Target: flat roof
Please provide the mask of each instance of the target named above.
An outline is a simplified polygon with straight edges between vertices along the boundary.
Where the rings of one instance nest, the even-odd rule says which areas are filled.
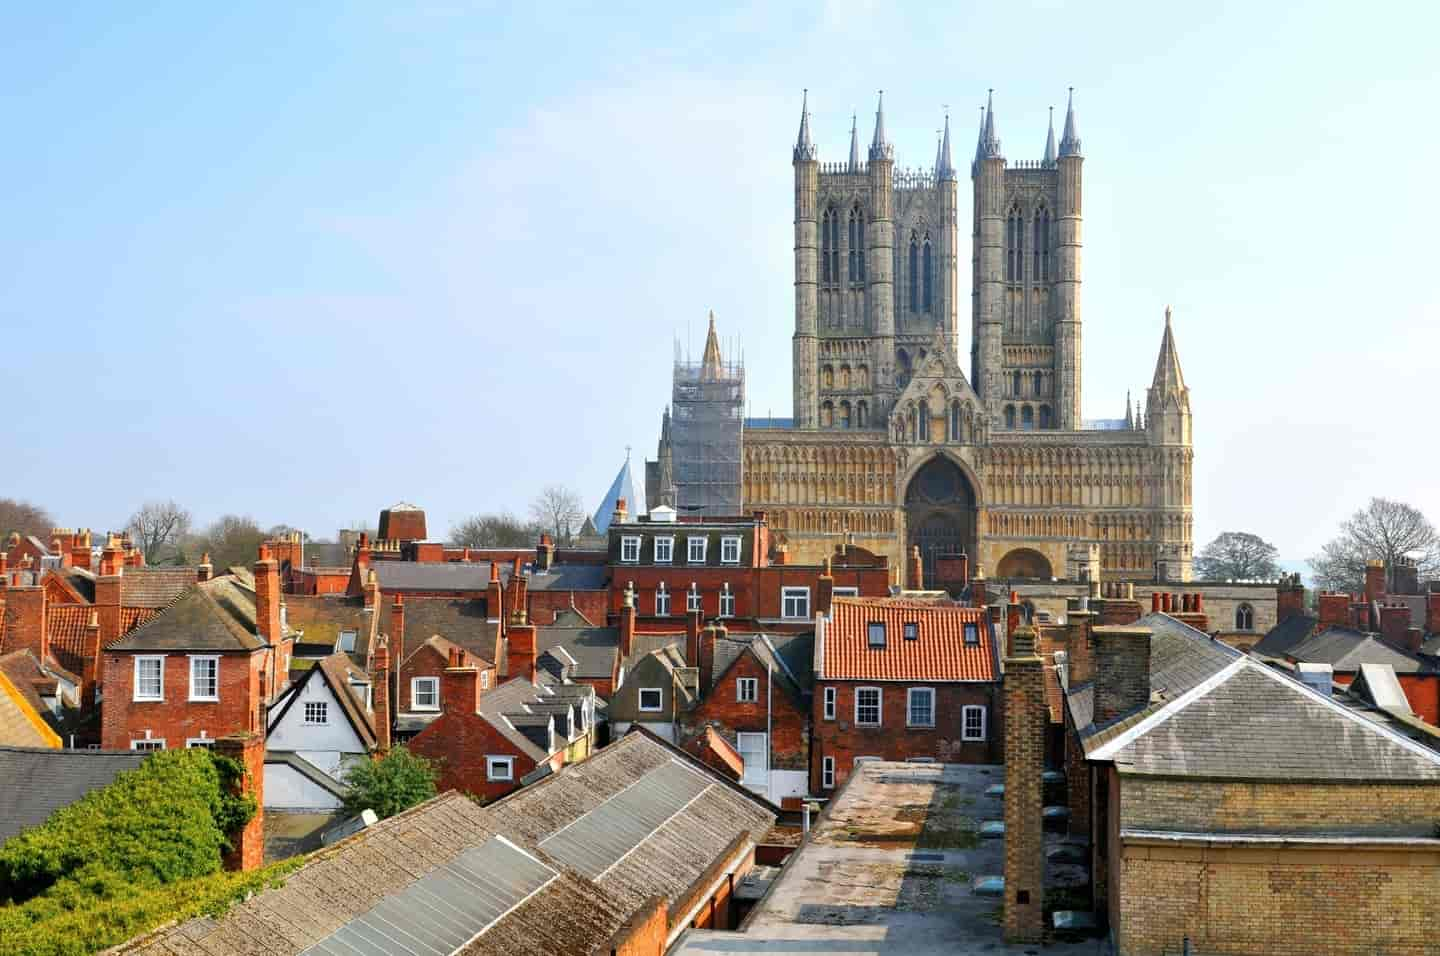
[[[743,933],[690,929],[671,952],[683,956],[764,953],[768,956],[841,952],[851,956],[867,954],[952,954],[962,952],[1021,954],[1037,950],[1035,945],[1005,945],[1001,925],[1001,899],[972,893],[975,878],[1003,874],[1004,839],[982,839],[976,831],[982,822],[1003,819],[1003,798],[987,795],[986,789],[1005,780],[1002,766],[867,761],[859,766],[751,916]],[[1046,889],[1084,883],[1083,867],[1049,864],[1046,869]],[[1095,940],[1078,943],[1049,943],[1044,952],[1093,956]],[[1065,841],[1063,835],[1046,833],[1046,847]]]

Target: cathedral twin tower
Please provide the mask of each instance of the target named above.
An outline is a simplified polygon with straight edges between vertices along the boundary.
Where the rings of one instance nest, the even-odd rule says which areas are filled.
[[[804,106],[793,156],[795,187],[794,423],[796,427],[881,427],[918,361],[940,344],[954,356],[958,347],[958,183],[952,156],[948,116],[931,171],[895,170],[893,147],[886,137],[882,97],[867,157],[862,163],[857,129],[852,126],[848,161],[820,164]],[[1080,428],[1080,277],[1082,154],[1071,102],[1057,152],[1052,119],[1043,160],[1007,164],[996,132],[993,102],[983,111],[971,176],[973,181],[971,383],[992,421],[1016,430]],[[848,382],[837,378],[836,365],[848,368]]]

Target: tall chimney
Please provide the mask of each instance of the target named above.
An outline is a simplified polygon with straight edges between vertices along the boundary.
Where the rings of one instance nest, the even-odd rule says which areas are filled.
[[[502,592],[498,562],[492,561],[490,565],[490,575],[486,592],[486,616],[488,621],[497,622],[503,621]]]
[[[831,613],[833,605],[834,589],[834,579],[831,569],[830,559],[826,558],[817,582],[815,612],[827,615]]]
[[[911,547],[908,558],[907,575],[907,589],[917,591],[923,589],[923,560],[919,545]]]
[[[48,662],[50,652],[45,589],[37,585],[8,588],[6,602],[10,639],[4,648],[6,652],[27,649],[42,663]]]
[[[1095,646],[1095,681],[1094,722],[1098,725],[1148,705],[1151,697],[1151,629],[1143,627],[1103,626],[1093,627]]]
[[[687,611],[686,620],[686,665],[691,666],[697,666],[702,625],[702,612],[698,610]]]
[[[389,689],[390,685],[390,658],[387,638],[383,634],[378,637],[377,645],[373,652],[374,683],[373,690],[373,706],[377,744],[376,748],[379,753],[383,754],[389,751],[391,743],[391,710]]]
[[[632,651],[636,627],[636,619],[635,594],[632,585],[627,585],[624,595],[624,602],[621,609],[619,634],[620,654],[622,660],[628,659]]]
[[[122,574],[124,565],[124,553],[121,546],[119,537],[112,533],[107,536],[107,542],[100,559],[99,576],[112,576]]]
[[[555,546],[553,538],[548,532],[543,532],[540,537],[536,552],[536,570],[542,573],[548,572],[552,568],[555,552]]]
[[[699,694],[702,699],[709,695],[714,677],[713,671],[716,654],[716,643],[727,636],[727,629],[723,624],[713,623],[706,626],[701,636],[698,669]]]
[[[88,529],[81,529],[72,540],[70,565],[74,567],[90,570],[92,564],[91,535]]]
[[[214,746],[216,754],[236,760],[244,769],[244,775],[236,782],[236,790],[241,794],[247,794],[254,798],[255,814],[239,832],[226,835],[233,849],[224,859],[225,869],[248,871],[260,868],[264,861],[264,796],[263,792],[265,748],[265,736],[259,733],[241,732],[216,739]]]
[[[1385,594],[1385,566],[1383,562],[1376,559],[1367,561],[1365,572],[1364,599],[1367,604],[1381,599]]]
[[[257,634],[268,644],[278,645],[282,637],[280,606],[281,600],[278,565],[271,555],[268,545],[262,543],[258,549],[258,558],[252,567],[255,584]]]
[[[210,580],[213,575],[213,566],[208,552],[203,552],[201,558],[200,562],[197,568],[197,582],[203,583]]]
[[[1035,943],[1043,939],[1043,892],[1042,771],[1048,712],[1044,695],[1044,663],[1036,653],[1036,635],[1029,625],[1016,628],[1011,635],[1010,652],[1005,659],[1003,688],[1005,708],[1004,735],[1005,774],[1004,815],[1005,822],[1003,931],[1006,942]]]
[[[396,592],[391,608],[390,634],[393,647],[393,660],[397,673],[403,668],[406,656],[405,651],[405,612],[402,594]]]
[[[99,682],[102,648],[100,633],[99,612],[91,609],[87,620],[84,645],[85,653],[82,696],[83,700],[82,710],[89,711],[96,705],[96,688]]]
[[[463,649],[452,648],[448,664],[442,676],[442,705],[446,713],[462,713],[473,714],[478,710],[480,693],[479,670]]]
[[[523,677],[533,683],[536,671],[537,651],[537,640],[536,629],[533,624],[512,622],[507,633],[507,673],[509,678]]]
[[[1433,589],[1426,594],[1426,615],[1425,628],[1428,633],[1435,634],[1440,634],[1440,591]]]
[[[1321,627],[1344,627],[1349,625],[1349,615],[1350,595],[1342,593],[1322,592],[1317,597],[1318,615],[1318,622]]]
[[[1399,647],[1407,647],[1407,637],[1406,633],[1410,625],[1410,608],[1404,604],[1382,605],[1379,610],[1380,622],[1380,631],[1383,637],[1392,644]],[[1419,651],[1419,645],[1409,649],[1413,651]]]

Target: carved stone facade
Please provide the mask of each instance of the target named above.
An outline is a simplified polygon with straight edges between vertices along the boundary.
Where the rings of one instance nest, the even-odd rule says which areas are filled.
[[[932,172],[896,172],[879,109],[868,164],[862,164],[854,128],[849,163],[819,164],[806,113],[794,151],[796,308],[793,419],[748,421],[743,436],[743,495],[746,508],[764,510],[795,562],[819,562],[831,553],[838,535],[890,558],[898,573],[913,546],[920,546],[928,574],[934,555],[964,551],[990,577],[1154,580],[1189,581],[1192,550],[1192,414],[1167,312],[1161,347],[1142,412],[1126,400],[1125,418],[1088,423],[1080,419],[1081,374],[1080,295],[1081,152],[1072,109],[1057,153],[1052,133],[1042,160],[1008,164],[1000,151],[993,110],[986,111],[972,167],[975,193],[971,375],[958,368],[956,175],[951,161],[948,124]]]

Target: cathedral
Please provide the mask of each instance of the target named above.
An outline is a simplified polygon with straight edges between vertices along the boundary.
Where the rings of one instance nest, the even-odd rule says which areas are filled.
[[[746,419],[738,435],[740,498],[746,511],[763,510],[793,561],[819,562],[841,538],[887,556],[901,569],[918,547],[927,580],[938,555],[966,554],[972,566],[991,578],[1189,581],[1191,569],[1191,411],[1167,309],[1148,395],[1118,419],[1082,420],[1081,263],[1084,161],[1072,96],[1057,147],[1053,122],[1039,160],[1006,160],[992,100],[983,111],[972,164],[970,375],[958,363],[958,178],[952,157],[948,116],[931,169],[897,169],[880,101],[866,154],[853,122],[847,159],[821,163],[804,105],[794,148],[794,255],[793,418]],[[662,434],[659,458],[668,474],[677,451]],[[668,488],[652,489],[652,500],[665,500]]]

